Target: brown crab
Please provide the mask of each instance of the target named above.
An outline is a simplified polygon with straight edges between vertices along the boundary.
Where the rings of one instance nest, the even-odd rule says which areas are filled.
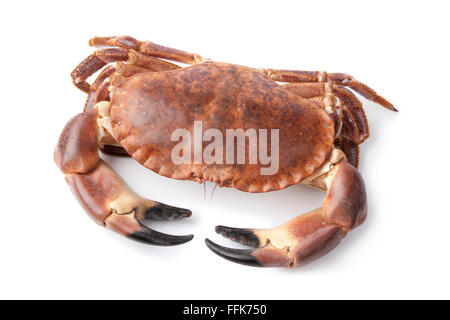
[[[142,42],[127,36],[90,39],[90,46],[101,47],[77,66],[72,75],[74,84],[88,95],[84,111],[70,120],[63,130],[55,151],[55,161],[64,174],[71,189],[89,215],[99,224],[135,240],[154,245],[175,245],[190,241],[194,236],[175,236],[159,233],[143,225],[142,219],[177,219],[191,216],[191,211],[170,206],[143,198],[131,191],[111,167],[99,158],[98,147],[105,153],[116,155],[129,155],[146,167],[164,176],[201,182],[207,181],[249,192],[264,192],[282,189],[294,184],[301,183],[327,191],[322,207],[304,214],[276,228],[260,230],[217,226],[216,232],[231,239],[255,248],[246,250],[225,248],[206,239],[207,246],[218,255],[233,261],[249,265],[291,267],[308,263],[335,248],[348,232],[364,222],[367,212],[366,192],[362,178],[358,171],[358,145],[369,137],[369,127],[360,101],[347,87],[391,110],[397,111],[391,104],[366,85],[346,74],[336,73],[257,69],[225,63],[212,62],[197,55],[147,42]],[[170,135],[176,128],[187,128],[192,131],[194,121],[202,121],[203,129],[214,128],[224,132],[228,128],[279,128],[279,149],[281,150],[278,173],[270,175],[260,175],[261,164],[224,164],[190,163],[174,164],[170,156],[175,142],[171,141]],[[103,68],[92,85],[85,80]],[[183,68],[166,60],[192,65]]]

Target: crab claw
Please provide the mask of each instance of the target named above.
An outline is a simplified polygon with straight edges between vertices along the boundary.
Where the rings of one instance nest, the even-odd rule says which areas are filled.
[[[217,244],[208,239],[205,239],[205,242],[209,249],[218,255],[230,261],[239,263],[244,265],[253,266],[262,266],[261,264],[252,254],[255,250],[247,249],[236,249],[224,247]]]
[[[321,208],[316,209],[297,217],[281,226],[271,229],[244,229],[216,226],[216,232],[229,239],[254,248],[255,249],[233,249],[221,246],[206,238],[206,245],[216,254],[228,260],[246,265],[268,267],[293,267],[307,264],[326,254],[337,246],[350,230],[355,228],[364,222],[367,211],[365,188],[361,177],[356,169],[344,159],[331,167],[333,168],[318,180],[326,184],[328,192]]]
[[[246,265],[266,267],[292,267],[306,264],[323,255],[335,247],[346,234],[339,226],[327,224],[323,218],[322,213],[322,209],[316,209],[292,220],[285,224],[276,228],[270,229],[243,229],[220,226],[216,227],[216,232],[231,240],[256,248],[254,249],[232,249],[220,246],[207,239],[207,246],[215,253],[228,260]]]
[[[131,239],[146,244],[162,246],[171,246],[183,244],[193,239],[193,235],[176,236],[159,232],[149,228],[144,225],[138,220],[133,211],[132,213],[120,215],[113,213],[105,220],[105,227]]]
[[[189,217],[191,217],[192,213],[189,209],[185,209],[172,206],[157,202],[154,206],[148,208],[145,212],[145,219],[160,220],[169,220],[167,221],[177,220]]]
[[[253,230],[251,229],[238,228],[234,228],[223,226],[218,226],[215,228],[215,232],[229,239],[247,246],[254,247],[259,247],[260,241]]]
[[[74,117],[70,120],[62,132],[54,154],[56,164],[65,175],[67,181],[72,191],[91,218],[98,224],[134,240],[148,244],[164,246],[178,245],[190,241],[194,235],[177,236],[165,234],[155,231],[143,225],[141,221],[146,219],[161,220],[170,220],[179,219],[191,216],[191,211],[171,206],[141,197],[131,190],[115,171],[99,158],[98,151],[99,132],[98,123],[99,114],[97,108],[93,108]]]
[[[81,174],[66,174],[66,180],[73,192],[87,212],[95,222],[109,229],[134,240],[144,243],[153,245],[166,246],[178,245],[192,240],[193,235],[188,235],[178,236],[161,233],[151,229],[142,224],[142,221],[146,219],[163,220],[173,220],[191,216],[191,211],[187,209],[179,208],[143,198],[132,191],[128,187],[118,175],[103,161],[99,160],[95,169],[87,173]]]

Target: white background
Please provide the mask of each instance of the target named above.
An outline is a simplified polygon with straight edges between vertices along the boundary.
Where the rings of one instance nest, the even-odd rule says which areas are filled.
[[[449,298],[450,279],[448,186],[449,90],[449,9],[447,1],[300,1],[267,3],[263,1],[158,1],[121,1],[25,2],[16,1],[3,4],[0,15],[1,39],[1,150],[0,298],[204,298],[307,299],[322,298]],[[293,270],[252,268],[231,263],[216,256],[203,245],[205,236],[228,246],[238,246],[214,234],[213,227],[218,224],[243,227],[272,227],[320,205],[325,194],[299,185],[282,191],[265,194],[248,194],[218,187],[211,201],[212,184],[207,184],[205,201],[203,185],[164,178],[145,169],[130,159],[106,158],[138,193],[163,202],[192,209],[193,217],[185,221],[152,223],[154,229],[175,234],[194,233],[196,237],[189,244],[168,248],[152,247],[133,242],[99,227],[88,218],[71,194],[62,175],[53,163],[53,148],[66,121],[82,110],[85,96],[72,85],[69,75],[74,66],[93,50],[86,45],[89,37],[123,34],[198,53],[215,60],[260,67],[346,72],[367,83],[391,101],[400,111],[397,115],[363,99],[371,126],[371,138],[362,146],[360,170],[365,179],[369,200],[369,218],[363,226],[349,234],[342,244],[330,254],[307,266]]]

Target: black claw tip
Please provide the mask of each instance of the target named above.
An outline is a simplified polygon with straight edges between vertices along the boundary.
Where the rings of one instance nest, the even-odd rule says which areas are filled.
[[[192,216],[192,212],[190,210],[176,207],[168,205],[162,203],[158,203],[152,207],[147,209],[145,213],[145,219],[162,220],[176,220]]]
[[[147,244],[161,246],[170,246],[179,245],[188,242],[193,239],[194,235],[188,235],[178,236],[166,234],[155,231],[148,228],[146,228],[126,236],[133,240]]]
[[[227,248],[214,243],[210,239],[205,239],[206,244],[211,251],[227,260],[245,265],[258,267],[262,267],[261,263],[257,261],[257,260],[251,253],[255,250],[243,249],[237,249]]]
[[[258,238],[255,234],[253,230],[244,228],[234,228],[223,226],[218,226],[214,229],[217,233],[229,239],[242,244],[257,248],[260,244],[260,240]]]

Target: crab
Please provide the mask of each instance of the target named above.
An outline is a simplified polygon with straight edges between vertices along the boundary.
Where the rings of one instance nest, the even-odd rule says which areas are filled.
[[[127,237],[147,244],[166,246],[182,244],[191,240],[193,235],[178,236],[160,233],[142,224],[145,219],[170,220],[191,217],[191,211],[144,198],[132,191],[111,167],[100,158],[99,149],[106,154],[131,157],[147,168],[165,177],[199,182],[210,181],[220,186],[231,187],[247,192],[266,192],[283,189],[299,183],[325,191],[326,195],[321,207],[305,213],[282,225],[271,229],[255,229],[218,226],[214,231],[251,249],[236,249],[224,247],[205,238],[206,244],[213,252],[226,259],[247,265],[270,267],[293,267],[306,264],[326,254],[338,245],[348,232],[359,226],[365,221],[367,213],[367,198],[363,179],[358,171],[359,145],[369,137],[369,127],[361,102],[352,91],[393,111],[397,111],[392,104],[366,85],[343,73],[259,69],[212,61],[201,56],[148,42],[142,42],[128,36],[113,37],[94,37],[88,44],[99,48],[79,64],[71,74],[75,86],[88,94],[83,112],[72,118],[63,129],[55,150],[55,161],[75,196],[92,219],[100,225]],[[274,175],[260,175],[262,164],[175,163],[170,159],[174,143],[169,137],[176,128],[185,128],[192,133],[194,121],[201,121],[204,128],[215,128],[222,132],[229,128],[279,128],[279,169]],[[90,85],[86,80],[97,73],[96,79]]]

